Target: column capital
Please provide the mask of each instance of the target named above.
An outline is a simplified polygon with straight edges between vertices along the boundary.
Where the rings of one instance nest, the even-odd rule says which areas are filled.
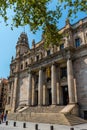
[[[38,68],[40,69],[38,70],[44,70],[46,68],[42,66]]]
[[[70,51],[70,49],[67,53],[66,58],[68,60],[72,60],[72,55]]]
[[[15,78],[19,77],[18,76],[18,73],[16,73],[14,77]]]
[[[72,60],[72,58],[68,56],[67,55],[67,60]]]
[[[30,68],[29,67],[28,74],[31,74],[32,72]]]
[[[56,62],[52,62],[51,66],[52,65],[55,65],[56,67],[57,63]]]
[[[35,74],[35,72],[30,70],[29,69],[28,74],[31,74],[33,77]]]

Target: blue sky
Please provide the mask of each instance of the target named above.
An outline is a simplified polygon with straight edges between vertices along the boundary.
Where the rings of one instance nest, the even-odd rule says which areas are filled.
[[[0,78],[6,78],[8,77],[10,73],[10,69],[11,57],[14,56],[15,58],[15,53],[16,49],[15,49],[18,38],[23,31],[24,33],[24,27],[14,28],[13,32],[10,28],[10,26],[7,27],[7,25],[6,27],[3,21],[1,24],[0,22]],[[41,31],[38,31],[34,36],[31,31],[30,31],[28,26],[25,27],[25,32],[26,32],[28,36],[29,44],[31,47],[31,43],[34,38],[36,42],[40,41],[41,39]],[[61,19],[60,20],[59,26],[60,28],[64,26],[65,25],[66,13],[65,11]],[[73,20],[72,24],[83,18],[87,16],[85,13],[81,13],[79,11],[78,15],[78,18]],[[53,3],[51,7],[54,8],[54,4]]]

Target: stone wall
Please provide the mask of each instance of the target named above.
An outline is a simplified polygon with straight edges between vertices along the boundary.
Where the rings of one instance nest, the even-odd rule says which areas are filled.
[[[28,105],[28,93],[29,89],[28,91],[29,84],[28,75],[22,74],[19,80],[19,85],[20,89],[19,96],[19,105]],[[25,76],[24,77],[24,75],[25,75]]]
[[[75,59],[74,66],[74,73],[76,80],[77,92],[78,102],[80,107],[80,111],[82,114],[81,110],[82,111],[86,109],[87,111],[87,56],[83,57],[82,57],[76,60]],[[83,116],[83,114],[80,115]]]

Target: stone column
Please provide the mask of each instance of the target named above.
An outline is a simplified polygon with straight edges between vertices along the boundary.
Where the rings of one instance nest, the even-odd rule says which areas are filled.
[[[60,102],[60,66],[58,64],[57,68],[56,72],[57,70],[56,74],[58,75],[56,75],[57,81],[57,103],[59,106]]]
[[[43,104],[44,106],[48,105],[48,99],[47,90],[47,86],[45,85],[43,85]]]
[[[43,71],[41,67],[39,71],[39,75],[38,88],[38,104],[39,106],[43,105]]]
[[[56,82],[57,84],[56,79],[56,68],[55,64],[52,64],[51,69],[51,82],[52,96],[52,105],[56,105],[57,103],[57,87],[56,84],[57,86]]]
[[[75,102],[77,103],[78,102],[77,95],[77,90],[76,83],[76,79],[74,77],[74,84],[75,96]]]
[[[67,75],[68,85],[69,99],[69,103],[75,103],[75,98],[74,85],[73,72],[72,64],[72,60],[70,59],[68,59],[67,62]]]
[[[57,104],[60,104],[60,86],[58,82],[57,83]]]
[[[32,78],[32,106],[36,105],[35,104],[35,77],[33,73]]]
[[[17,91],[18,81],[18,77],[16,75],[14,79],[14,84],[13,97],[12,108],[12,112],[15,112],[16,108],[17,100]]]
[[[32,102],[32,74],[33,73],[29,72],[29,82],[28,95],[28,105],[31,106]]]

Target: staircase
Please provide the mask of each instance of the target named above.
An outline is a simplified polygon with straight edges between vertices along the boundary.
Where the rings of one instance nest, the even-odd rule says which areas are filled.
[[[26,110],[21,111],[23,112],[18,113],[18,112],[16,113],[8,114],[8,118],[9,120],[26,121],[32,122],[45,123],[57,124],[64,125],[71,125],[69,126],[74,125],[80,124],[87,123],[87,121],[84,120],[80,118],[70,114],[71,113],[61,113],[64,112],[64,106],[56,106],[54,107],[32,107],[26,108]],[[70,106],[67,107],[69,108],[72,106],[68,107]]]
[[[47,106],[49,107],[43,106],[44,107],[40,106],[42,107],[38,106],[40,107],[35,106],[37,107],[33,106],[35,107],[29,107],[23,110],[23,109],[16,112],[23,113],[29,113],[33,112],[38,113],[57,113],[61,111],[65,106]]]

